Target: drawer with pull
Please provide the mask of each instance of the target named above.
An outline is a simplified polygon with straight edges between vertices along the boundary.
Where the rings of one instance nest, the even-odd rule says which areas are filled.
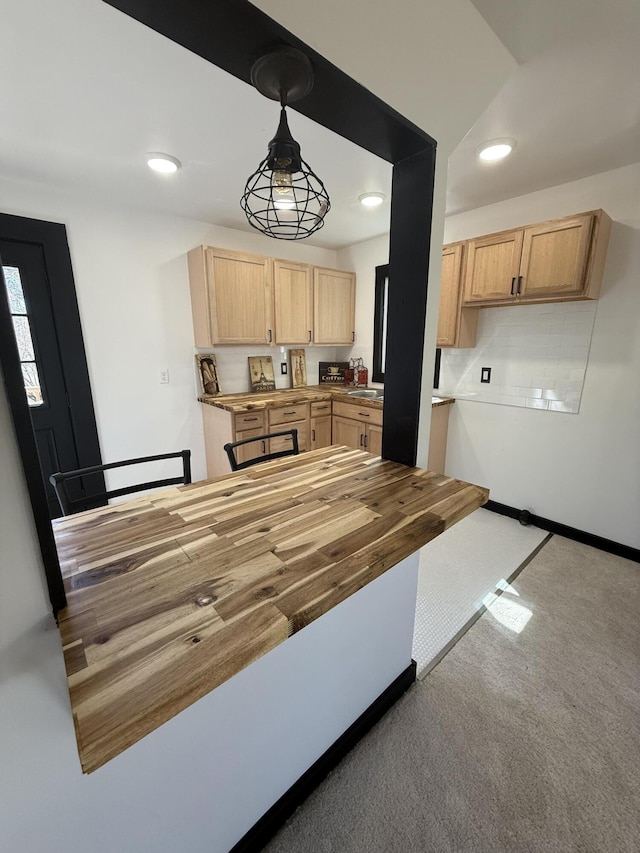
[[[269,409],[269,424],[271,426],[305,420],[309,417],[309,403],[273,408]]]
[[[330,399],[325,401],[319,401],[310,403],[311,409],[311,417],[326,415],[330,415],[332,412],[332,404]]]
[[[234,424],[236,433],[247,430],[259,429],[263,430],[265,425],[265,416],[263,411],[257,412],[248,412],[235,415]]]
[[[382,426],[383,420],[383,411],[382,407],[371,407],[365,406],[355,403],[347,403],[340,401],[333,401],[333,415],[354,419],[364,423]]]

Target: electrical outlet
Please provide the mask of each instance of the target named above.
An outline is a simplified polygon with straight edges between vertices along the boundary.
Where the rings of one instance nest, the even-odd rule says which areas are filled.
[[[281,362],[281,375],[287,375],[288,370],[286,362]]]
[[[160,384],[169,384],[169,372],[168,368],[162,368],[159,373],[159,378]]]
[[[490,383],[491,379],[491,367],[482,367],[481,370],[481,383]]]

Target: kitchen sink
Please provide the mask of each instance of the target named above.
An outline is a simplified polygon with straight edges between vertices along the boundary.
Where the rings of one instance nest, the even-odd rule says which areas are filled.
[[[373,389],[361,389],[347,392],[347,396],[351,396],[365,398],[371,398],[383,401],[383,390]]]

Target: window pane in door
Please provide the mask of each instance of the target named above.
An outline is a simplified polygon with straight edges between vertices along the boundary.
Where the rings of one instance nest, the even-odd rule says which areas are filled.
[[[29,406],[38,406],[43,404],[42,393],[38,371],[35,362],[23,362],[21,365],[26,395]]]
[[[35,355],[28,318],[25,316],[14,316],[12,317],[16,339],[18,347],[19,355],[21,361],[35,361]]]
[[[9,302],[10,310],[12,314],[27,314],[26,305],[18,268],[9,266],[3,266],[3,271],[5,279]]]
[[[35,360],[35,352],[22,284],[19,269],[11,266],[2,266],[16,341],[18,349],[27,400],[30,406],[38,406],[43,404],[42,391],[38,370]]]

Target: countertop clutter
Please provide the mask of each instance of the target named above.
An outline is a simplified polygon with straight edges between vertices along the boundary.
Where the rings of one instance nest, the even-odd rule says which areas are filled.
[[[233,474],[169,490],[54,521],[53,525],[69,603],[58,615],[80,759],[84,772],[92,772],[412,553],[488,500],[488,490],[424,470],[402,466],[356,449],[334,446],[260,465]]]

